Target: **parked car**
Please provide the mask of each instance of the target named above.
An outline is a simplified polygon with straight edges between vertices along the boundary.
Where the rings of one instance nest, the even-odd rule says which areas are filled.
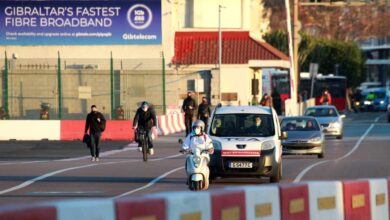
[[[281,156],[282,152],[281,139],[285,137],[281,133],[279,120],[275,110],[269,107],[257,106],[219,106],[213,111],[211,122],[207,132],[213,140],[214,152],[211,156],[210,167],[210,179],[217,177],[232,177],[236,176],[249,177],[269,177],[271,182],[278,182],[282,177],[282,160]]]
[[[327,105],[329,106],[313,106],[306,109],[304,115],[307,116],[311,116],[316,118],[321,125],[323,129],[324,134],[327,136],[334,136],[338,139],[342,139],[343,137],[343,119],[347,116],[343,115],[340,115],[335,106]]]
[[[302,116],[297,117],[288,117],[284,118],[281,122],[281,130],[287,132],[287,139],[282,140],[283,152],[284,155],[294,154],[303,155],[301,154],[310,155],[318,155],[318,158],[323,158],[325,150],[324,149],[324,134],[318,121],[314,117]]]

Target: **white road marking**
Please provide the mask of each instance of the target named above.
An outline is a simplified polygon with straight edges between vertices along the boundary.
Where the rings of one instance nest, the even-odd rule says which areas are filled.
[[[90,156],[84,156],[80,157],[70,158],[65,159],[53,160],[36,161],[32,161],[14,162],[10,162],[0,163],[0,166],[7,165],[12,165],[31,164],[35,163],[52,162],[60,162],[75,161],[89,159],[92,157]],[[119,153],[120,153],[131,150],[136,150],[137,144],[127,144],[123,149],[117,150],[113,150],[101,153],[100,155],[104,157]]]
[[[374,128],[375,124],[373,123],[377,123],[380,119],[380,118],[384,116],[385,115],[382,115],[378,116],[366,131],[359,139],[355,145],[348,153],[341,157],[334,160],[334,161],[338,161],[346,158],[352,154],[353,152],[357,150],[362,142],[371,131]],[[309,166],[299,173],[297,177],[295,178],[293,182],[299,182],[307,172],[308,172],[313,168],[317,166],[325,163],[331,161],[329,160],[324,160],[326,161],[321,161],[313,164]]]
[[[133,194],[134,193],[143,190],[152,186],[158,182],[162,179],[173,173],[174,173],[182,169],[184,169],[184,166],[183,166],[176,168],[165,173],[154,179],[150,182],[147,184],[143,186],[125,193],[119,195],[114,197],[112,197],[112,199],[116,199]]]
[[[138,159],[134,160],[129,160],[123,161],[109,162],[97,163],[80,166],[72,167],[59,170],[48,173],[34,178],[24,182],[16,186],[0,191],[0,195],[1,195],[14,191],[24,188],[37,182],[55,175],[62,173],[79,169],[87,168],[95,166],[108,165],[124,163],[139,162],[143,160],[141,159]],[[151,162],[155,161],[159,161],[167,159],[169,159],[181,156],[181,154],[177,154],[175,155],[171,155],[166,157],[148,160]]]

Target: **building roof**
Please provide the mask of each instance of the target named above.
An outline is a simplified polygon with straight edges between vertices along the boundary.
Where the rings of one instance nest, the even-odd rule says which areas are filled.
[[[249,60],[289,60],[288,56],[287,56],[272,46],[265,42],[257,41],[250,37],[249,31],[224,31],[222,34],[222,64],[248,64]],[[176,32],[175,37],[175,46],[174,56],[171,63],[178,64],[190,65],[193,64],[218,64],[218,32]]]

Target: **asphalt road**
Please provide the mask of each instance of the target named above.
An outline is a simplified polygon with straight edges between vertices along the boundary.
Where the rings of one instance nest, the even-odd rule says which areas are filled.
[[[184,134],[178,134],[160,138],[155,143],[156,154],[147,163],[142,162],[140,153],[136,151],[135,145],[127,142],[110,142],[106,141],[102,143],[103,154],[100,162],[91,162],[87,148],[80,142],[52,142],[48,141],[34,142],[0,142],[0,205],[25,203],[41,201],[73,199],[98,198],[115,198],[148,194],[159,192],[188,190],[185,183],[184,162],[184,156],[178,154],[179,148],[177,141]],[[319,159],[315,156],[283,156],[283,182],[292,182],[312,180],[342,180],[346,179],[390,177],[390,163],[388,159],[390,152],[390,124],[386,122],[385,113],[375,113],[362,113],[349,115],[345,121],[344,140],[338,140],[330,138],[326,140],[326,151],[324,159]],[[268,179],[221,179],[210,185],[210,189],[247,184],[268,184]]]

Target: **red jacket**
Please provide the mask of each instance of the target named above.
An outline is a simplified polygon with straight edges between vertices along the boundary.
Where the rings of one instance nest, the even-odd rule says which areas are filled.
[[[320,103],[323,104],[325,102],[326,102],[330,105],[332,103],[332,99],[330,94],[329,93],[327,94],[323,94],[320,99]]]

